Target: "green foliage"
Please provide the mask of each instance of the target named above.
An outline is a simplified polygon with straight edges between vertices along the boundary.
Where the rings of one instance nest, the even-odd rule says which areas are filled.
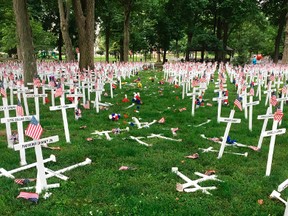
[[[45,165],[52,170],[57,170],[82,161],[88,156],[92,160],[92,164],[69,171],[63,174],[69,177],[67,182],[54,178],[48,179],[48,183],[60,183],[60,188],[50,189],[52,195],[46,200],[41,197],[37,206],[28,201],[14,198],[19,194],[19,186],[13,183],[13,179],[1,177],[0,215],[59,215],[63,216],[86,215],[175,215],[271,215],[283,215],[284,205],[278,201],[269,199],[269,195],[288,175],[285,162],[287,158],[286,144],[287,134],[277,136],[276,140],[271,177],[265,177],[266,164],[269,147],[269,138],[265,138],[260,152],[255,152],[247,148],[226,147],[224,151],[243,152],[249,152],[249,156],[245,158],[240,156],[224,154],[222,159],[217,159],[217,153],[201,153],[198,148],[207,148],[211,146],[215,149],[219,149],[220,145],[201,138],[200,134],[204,133],[208,137],[222,137],[226,127],[225,123],[217,123],[216,117],[217,111],[217,102],[212,102],[212,98],[217,96],[214,92],[214,86],[212,82],[202,99],[206,102],[213,103],[212,107],[208,106],[200,107],[195,110],[195,116],[191,117],[191,98],[187,97],[181,100],[182,90],[166,83],[162,86],[158,83],[163,77],[162,71],[141,71],[138,75],[144,87],[140,89],[133,83],[134,77],[123,80],[122,89],[116,88],[114,92],[114,98],[102,96],[102,101],[113,103],[109,110],[102,110],[97,114],[94,109],[88,110],[82,110],[82,118],[76,122],[72,108],[67,111],[71,140],[70,144],[65,142],[61,111],[49,111],[50,104],[44,105],[40,104],[41,124],[45,130],[43,137],[59,135],[60,141],[49,146],[61,146],[61,151],[43,149],[44,159],[51,154],[56,154],[57,162]],[[182,179],[171,172],[171,167],[179,167],[179,171],[192,179],[196,179],[195,171],[202,172],[213,169],[223,182],[204,182],[200,185],[210,186],[214,185],[218,189],[211,191],[212,196],[200,192],[192,193],[181,193],[176,191],[175,186],[177,182],[183,183]],[[241,124],[233,124],[230,131],[231,138],[248,145],[257,145],[263,122],[256,119],[257,115],[266,113],[264,95],[260,105],[253,107],[253,131],[248,131],[248,120],[244,118],[243,112],[236,111],[235,118],[241,118]],[[19,166],[19,153],[7,148],[6,144],[6,137],[1,136],[0,155],[2,159],[1,166],[9,171]],[[159,139],[141,139],[154,146],[146,147],[130,139],[129,135],[146,137],[152,133],[173,137],[170,128],[179,127],[176,138],[183,139],[182,143]],[[155,123],[148,128],[139,129],[128,124],[133,116],[148,122],[162,117],[166,120],[164,124]],[[131,130],[117,135],[111,134],[112,140],[108,141],[103,137],[90,134],[96,130],[110,130],[114,128],[124,128],[128,126]],[[122,103],[125,93],[131,101],[134,92],[140,92],[143,104],[126,110],[131,103]],[[222,117],[228,117],[236,94],[234,86],[228,82],[230,107],[222,107]],[[16,178],[36,177],[35,168],[14,174]],[[27,160],[30,164],[35,161],[34,149],[26,149]],[[112,121],[107,118],[112,113],[121,113],[120,121]],[[196,161],[184,157],[197,152],[201,155]],[[122,165],[138,168],[136,170],[118,171]],[[33,99],[29,99],[30,113],[34,113]],[[207,120],[211,118],[211,123],[198,127],[193,127]],[[285,113],[281,128],[287,128],[287,119]],[[288,195],[288,190],[281,193],[284,200]],[[1,132],[5,132],[5,124],[0,124]],[[109,85],[105,85],[105,92],[110,92]],[[257,203],[258,199],[263,199],[263,206]],[[93,141],[87,142],[86,137],[93,137]],[[186,111],[180,112],[179,108],[187,107]],[[12,124],[12,128],[16,130],[16,124]],[[154,82],[150,81],[152,77],[156,78]],[[79,128],[84,125],[88,126],[84,129]],[[124,114],[128,114],[128,118],[124,118]],[[57,98],[55,104],[60,104]],[[12,110],[10,116],[15,116]],[[272,128],[270,122],[267,128]],[[2,111],[0,117],[4,117]],[[95,99],[93,94],[91,100]]]

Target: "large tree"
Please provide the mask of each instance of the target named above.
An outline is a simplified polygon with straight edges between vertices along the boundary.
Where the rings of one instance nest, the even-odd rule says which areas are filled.
[[[128,61],[129,51],[130,32],[130,17],[134,2],[134,0],[120,0],[120,2],[124,10],[124,24],[123,45],[123,61],[126,62]]]
[[[73,61],[75,60],[72,46],[72,42],[69,33],[69,23],[70,5],[70,0],[64,0],[66,1],[60,0],[58,0],[58,4],[60,17],[60,24],[62,35],[64,41],[66,53],[66,60],[69,61]]]
[[[276,37],[275,38],[274,47],[273,62],[276,63],[278,62],[280,51],[280,46],[282,45],[283,41],[283,34],[285,27],[286,20],[285,18],[288,11],[288,1],[286,0],[265,0],[261,6],[262,10],[269,19],[270,22],[278,28]]]
[[[286,15],[286,20],[285,35],[284,49],[283,54],[282,63],[287,64],[288,64],[288,12]]]
[[[79,46],[80,55],[80,59],[79,66],[80,70],[86,69],[91,68],[89,69],[94,69],[94,51],[95,29],[95,1],[93,0],[73,0],[73,6],[75,13],[76,24],[77,26],[79,38],[78,44]]]
[[[37,68],[36,61],[34,54],[33,42],[32,37],[32,32],[29,20],[28,12],[27,7],[27,0],[13,0],[13,7],[15,15],[17,33],[19,40],[19,46],[21,51],[20,55],[24,58],[23,59],[24,83],[27,84],[27,82],[31,82],[33,80],[33,76],[38,73],[37,72]]]

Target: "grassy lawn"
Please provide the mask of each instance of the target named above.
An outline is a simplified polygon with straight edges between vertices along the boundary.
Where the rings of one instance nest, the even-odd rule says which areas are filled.
[[[223,136],[227,123],[217,123],[217,103],[211,100],[218,95],[214,92],[214,83],[211,83],[203,98],[206,103],[212,103],[213,107],[207,106],[196,109],[194,118],[191,114],[191,99],[186,97],[182,100],[182,89],[166,83],[162,86],[158,83],[163,77],[163,72],[156,70],[141,71],[137,77],[125,80],[122,89],[114,89],[114,98],[102,96],[102,102],[109,102],[115,104],[107,110],[102,110],[97,114],[95,109],[87,110],[82,110],[82,118],[76,122],[72,108],[67,112],[71,139],[71,144],[65,142],[61,111],[49,111],[50,104],[41,106],[40,116],[42,125],[45,131],[42,138],[59,134],[60,141],[50,146],[61,146],[61,151],[43,149],[44,159],[54,153],[58,162],[45,164],[49,169],[56,170],[84,161],[87,157],[92,160],[92,164],[63,173],[70,178],[66,182],[55,177],[48,179],[49,184],[60,183],[60,188],[51,189],[52,195],[47,199],[40,198],[37,205],[26,200],[16,199],[20,186],[14,183],[12,179],[1,177],[0,210],[1,215],[49,215],[53,216],[72,215],[166,215],[199,215],[203,216],[240,215],[283,215],[285,207],[281,202],[269,199],[270,192],[277,189],[279,184],[288,178],[287,159],[288,155],[287,146],[287,134],[277,136],[275,147],[271,176],[266,178],[265,174],[270,138],[265,138],[260,153],[247,148],[226,147],[224,151],[243,152],[249,152],[248,157],[226,154],[221,159],[217,159],[217,153],[203,153],[197,149],[211,146],[215,149],[219,149],[220,145],[201,138],[199,134],[204,134],[208,137]],[[260,105],[254,107],[252,133],[248,128],[248,120],[244,118],[244,113],[236,109],[235,118],[241,118],[241,124],[233,124],[229,134],[231,138],[248,145],[257,145],[263,122],[257,119],[257,115],[266,114],[264,95]],[[217,190],[212,190],[210,195],[198,191],[194,193],[176,192],[176,182],[185,183],[182,179],[170,171],[172,167],[178,167],[180,172],[192,179],[198,178],[193,172],[203,172],[214,169],[217,175],[224,182],[208,181],[200,184],[204,186],[216,186]],[[6,137],[2,135],[0,149],[1,163],[0,167],[10,170],[19,166],[19,153],[7,148]],[[113,140],[109,141],[102,137],[90,134],[96,130],[110,130],[117,127],[122,128],[129,127],[131,131],[118,134],[110,134]],[[162,118],[166,120],[164,124],[156,123],[147,128],[140,129],[129,124],[133,117],[141,118],[141,121],[148,122]],[[178,142],[154,138],[150,139],[145,138],[152,133],[172,137],[171,128],[179,128],[176,138],[184,141]],[[133,97],[133,92],[140,92],[143,104],[126,109],[131,103],[122,103],[125,93],[130,101]],[[36,169],[29,169],[15,174],[16,178],[36,178]],[[141,140],[154,146],[148,147],[129,139],[129,135],[146,137]],[[34,148],[26,150],[27,162],[31,163],[36,162]],[[236,99],[236,92],[233,85],[228,83],[230,105]],[[228,118],[232,105],[222,108],[222,116]],[[129,85],[139,76],[143,85],[140,90],[136,85]],[[119,121],[111,121],[108,116],[113,113],[121,114]],[[286,106],[284,109],[284,117],[280,128],[287,128]],[[199,158],[194,160],[184,157],[199,152]],[[122,165],[137,168],[134,170],[118,170]],[[211,122],[200,127],[194,127],[210,118]],[[282,192],[282,196],[285,200],[288,195],[288,189]],[[33,100],[29,99],[31,103],[30,112],[33,113]],[[273,122],[269,121],[267,129],[271,130]],[[0,124],[1,131],[5,131],[5,124]],[[105,88],[108,95],[110,91],[108,83]],[[94,137],[90,143],[85,139],[89,137]],[[263,199],[263,205],[258,204],[259,199]],[[179,109],[186,107],[186,111],[180,112]],[[150,77],[156,77],[155,82],[151,81]],[[79,128],[84,125],[88,126],[84,129]],[[24,129],[29,124],[25,122]],[[14,130],[17,124],[12,124]],[[55,103],[59,104],[59,97]],[[16,115],[11,111],[11,116]]]

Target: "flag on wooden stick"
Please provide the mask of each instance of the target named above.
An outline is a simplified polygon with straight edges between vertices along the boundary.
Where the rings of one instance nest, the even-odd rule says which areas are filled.
[[[30,192],[20,192],[20,194],[16,197],[19,198],[23,198],[33,202],[37,203],[39,198],[39,194]]]
[[[275,113],[274,114],[274,120],[280,122],[282,119],[284,115],[281,109],[277,109]]]
[[[16,108],[16,116],[24,116],[24,112],[23,108],[19,99],[18,98],[18,102]]]
[[[242,107],[241,100],[242,99],[238,98],[236,100],[235,98],[234,105],[238,107],[240,111],[242,111]]]
[[[32,116],[32,118],[29,124],[27,129],[25,131],[25,135],[31,137],[32,139],[39,140],[43,132],[43,129],[39,122],[38,122],[34,116]]]

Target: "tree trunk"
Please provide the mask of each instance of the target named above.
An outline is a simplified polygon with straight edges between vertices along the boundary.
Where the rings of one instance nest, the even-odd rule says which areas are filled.
[[[66,14],[65,12],[63,0],[58,0],[58,4],[60,17],[60,26],[62,34],[62,37],[64,41],[66,53],[66,60],[70,62],[70,61],[74,61],[75,59],[73,51],[71,37],[70,39],[69,32],[69,25],[68,20],[69,22],[70,5],[69,2],[71,1],[66,1]]]
[[[205,53],[204,49],[204,47],[201,51],[201,62],[204,62],[204,51]]]
[[[223,23],[223,50],[221,54],[222,54],[221,56],[221,60],[224,61],[226,60],[227,46],[228,36],[228,32],[229,28],[228,23],[224,22],[226,23]]]
[[[165,48],[163,51],[163,63],[164,65],[167,61],[166,58],[167,50]]]
[[[21,53],[21,55],[23,58],[24,84],[26,84],[33,81],[33,76],[37,74],[37,70],[36,59],[35,59],[33,43],[32,36],[32,32],[28,15],[27,4],[27,0],[13,0],[13,6],[16,22],[16,27],[19,40],[19,45]]]
[[[83,69],[94,69],[94,54],[95,24],[95,18],[94,20],[95,14],[94,15],[95,5],[95,1],[93,0],[72,0],[75,13],[76,22],[77,30],[78,28],[79,40],[79,47],[80,55],[79,68],[82,72]]]
[[[217,30],[216,35],[218,40],[221,41],[222,39],[222,22],[220,17],[218,17],[217,24]],[[215,52],[215,61],[220,61],[221,59],[221,51],[217,48]]]
[[[108,64],[109,62],[109,52],[110,36],[110,26],[107,26],[105,30],[105,60]]]
[[[186,52],[185,61],[189,61],[190,51],[191,50],[192,38],[193,34],[191,32],[187,34],[187,45]]]
[[[177,43],[175,43],[176,47],[176,57],[178,60],[179,56],[179,42],[177,38],[175,42]]]
[[[62,53],[63,39],[61,31],[59,33],[58,47],[59,55],[59,61],[62,61]]]
[[[119,59],[122,63],[124,60],[124,51],[123,44],[124,46],[123,39],[122,37],[120,40],[120,51],[119,49],[120,55],[120,59]]]
[[[133,0],[126,0],[122,3],[124,7],[124,27],[123,44],[123,50],[124,54],[123,58],[124,62],[128,62],[129,60],[129,49],[130,33],[129,31],[130,17],[132,5]]]
[[[17,52],[18,60],[23,61],[23,57],[20,45],[18,43],[17,46]]]
[[[287,22],[285,18],[286,14],[286,13],[287,12],[283,11],[279,18],[279,22],[277,23],[279,23],[278,28],[277,35],[275,39],[274,50],[273,61],[274,63],[278,63],[279,55],[279,47],[281,42],[283,31],[285,26],[285,22]],[[286,27],[287,29],[287,26]]]
[[[288,64],[288,12],[286,15],[286,22],[285,33],[285,37],[284,48],[282,62],[284,64]]]
[[[160,57],[161,52],[159,47],[157,47],[157,58],[156,62],[161,62],[161,55]]]

